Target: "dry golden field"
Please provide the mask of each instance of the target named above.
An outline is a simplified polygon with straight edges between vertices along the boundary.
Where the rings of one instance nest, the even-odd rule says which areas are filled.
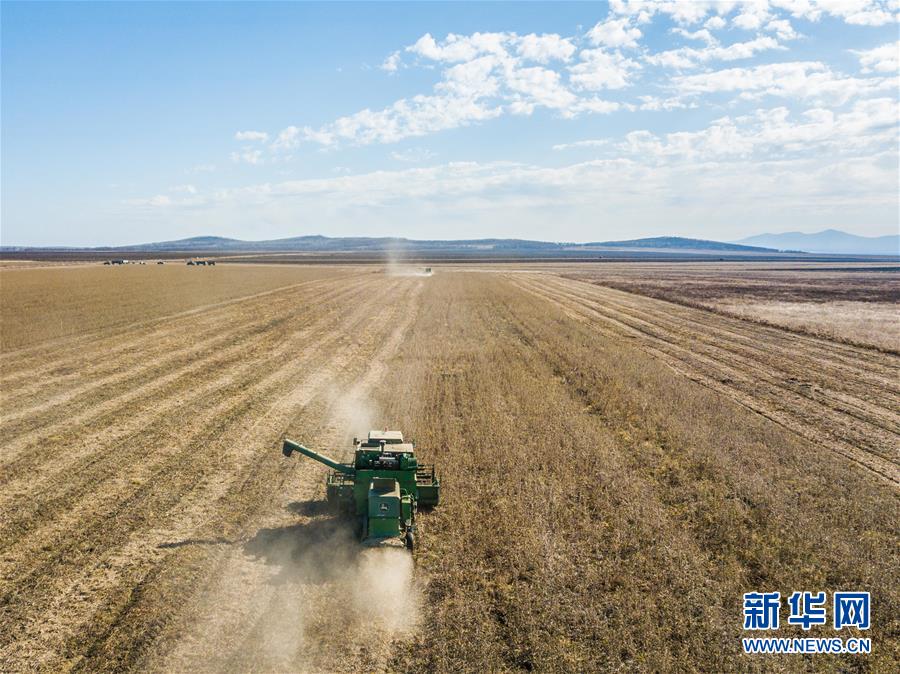
[[[607,264],[587,270],[570,270],[566,276],[607,286],[719,312],[804,333],[900,353],[900,265],[888,263],[712,263]]]
[[[386,274],[373,267],[221,266],[212,269],[166,266],[0,270],[3,351],[0,355],[0,671],[722,671],[895,670],[900,664],[900,499],[900,356],[886,350],[806,334],[599,284],[605,270],[586,266],[439,268],[432,277]],[[353,545],[348,531],[322,511],[325,468],[308,460],[284,459],[278,449],[285,435],[347,459],[350,437],[370,427],[400,427],[442,474],[442,505],[422,516],[414,570],[401,559],[374,558]],[[742,656],[741,593],[754,590],[871,590],[873,653],[869,656]],[[810,636],[833,636],[831,630],[812,628]]]

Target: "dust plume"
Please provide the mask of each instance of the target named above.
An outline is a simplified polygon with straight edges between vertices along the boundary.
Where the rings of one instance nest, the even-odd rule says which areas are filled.
[[[399,250],[395,245],[391,244],[385,249],[386,259],[386,267],[385,271],[389,276],[400,277],[430,277],[432,274],[429,267],[423,267],[407,264],[400,262],[403,258]]]
[[[335,388],[329,392],[331,400],[329,408],[328,424],[333,436],[340,439],[339,449],[349,448],[353,437],[365,438],[370,430],[379,428],[383,425],[373,401],[362,392],[365,388],[363,381],[345,391]]]
[[[392,548],[376,548],[364,550],[358,559],[358,571],[353,584],[353,599],[354,609],[363,620],[395,636],[410,633],[415,629],[419,619],[421,594],[414,581],[414,566],[411,554],[404,549]]]
[[[368,668],[373,659],[383,662],[390,658],[392,641],[412,634],[419,622],[423,591],[415,575],[412,557],[404,548],[366,548],[355,539],[350,522],[325,515],[307,517],[304,523],[261,530],[229,555],[229,561],[214,583],[203,603],[202,617],[190,629],[164,664],[167,671],[282,671],[313,672]]]
[[[386,662],[391,656],[391,642],[412,633],[419,622],[422,590],[415,576],[412,555],[403,548],[369,548],[358,542],[352,518],[332,516],[326,505],[318,478],[285,511],[270,514],[266,526],[230,550],[223,567],[206,596],[201,618],[165,664],[171,671],[335,671],[339,669],[371,670],[374,662]],[[319,437],[324,444],[318,449],[339,460],[348,460],[353,436],[364,437],[370,429],[384,427],[377,408],[367,393],[384,375],[383,368],[375,367],[348,387],[326,389],[327,425]],[[320,470],[304,463],[318,476]]]

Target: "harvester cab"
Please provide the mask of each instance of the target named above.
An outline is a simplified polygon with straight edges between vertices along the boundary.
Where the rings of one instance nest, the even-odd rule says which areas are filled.
[[[419,464],[415,455],[415,444],[405,442],[400,431],[370,431],[367,438],[361,441],[354,438],[355,453],[353,463],[340,463],[290,440],[284,440],[283,454],[288,457],[297,451],[334,469],[326,479],[326,499],[334,512],[355,518],[357,533],[365,545],[404,545],[411,551],[415,544],[416,514],[418,507],[432,507],[438,504],[440,484],[432,467]]]

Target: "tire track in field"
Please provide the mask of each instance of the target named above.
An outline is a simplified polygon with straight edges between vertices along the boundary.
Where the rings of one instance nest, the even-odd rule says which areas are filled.
[[[111,358],[116,353],[105,343],[91,350],[79,350],[81,360],[74,359],[51,371],[49,379],[42,376],[40,369],[27,373],[28,377],[19,388],[3,385],[6,393],[3,409],[4,422],[43,408],[42,406],[58,404],[100,385],[119,383],[123,373],[133,375],[140,371],[135,367],[143,364],[162,364],[162,358],[189,354],[192,358],[198,350],[219,343],[224,343],[233,336],[226,332],[253,328],[259,318],[249,312],[238,314],[232,311],[213,311],[188,324],[174,319],[164,332],[157,330],[150,335],[140,336],[140,330],[135,330],[135,337],[143,342],[125,350],[121,358]],[[267,307],[275,310],[275,302],[285,310],[296,302],[296,295],[301,289],[304,294],[313,293],[324,299],[340,291],[341,285],[334,282],[317,284],[317,288],[305,287],[275,295]],[[173,330],[171,326],[180,323],[184,326],[184,333]],[[57,374],[61,369],[66,374]]]
[[[225,350],[211,352],[205,360],[199,361],[181,372],[166,372],[164,368],[155,368],[157,379],[149,379],[132,391],[114,401],[92,406],[88,400],[80,411],[68,410],[68,417],[43,429],[36,438],[24,436],[6,445],[5,452],[11,460],[0,476],[0,485],[17,476],[27,481],[28,494],[31,498],[46,474],[56,475],[63,471],[81,471],[87,466],[77,463],[83,459],[85,451],[92,452],[93,444],[119,442],[123,446],[136,446],[141,440],[139,432],[144,422],[178,413],[197,401],[215,394],[229,380],[222,373],[232,377],[248,367],[235,370],[233,366],[245,359],[245,352],[261,345],[267,338],[259,317],[265,316],[267,321],[291,322],[291,314],[283,312],[273,318],[267,314],[257,315],[257,327],[243,343],[239,342]],[[305,326],[309,323],[302,312],[307,305],[300,305],[296,322]],[[194,370],[211,374],[198,379],[191,374]],[[78,436],[81,445],[73,446],[66,439]],[[347,297],[347,292],[341,292],[336,298]]]
[[[226,552],[212,576],[216,580],[205,589],[196,609],[200,609],[187,633],[181,634],[173,652],[149,667],[163,671],[299,671],[376,670],[384,667],[390,655],[391,633],[370,622],[359,624],[346,604],[347,591],[335,569],[323,569],[321,577],[301,571],[291,582],[272,586],[273,576],[283,573],[292,565],[286,558],[275,564],[250,558],[241,550]],[[313,436],[315,446],[338,447],[345,443],[351,426],[345,401],[363,401],[385,374],[388,360],[399,348],[415,318],[415,312],[405,310],[387,337],[379,340],[380,346],[363,369],[329,405],[328,424]],[[323,475],[321,468],[308,462],[297,480],[283,486],[280,495],[281,502],[299,496],[305,501],[320,495]],[[295,633],[280,644],[275,641],[286,636],[284,631],[273,632],[273,617],[283,613],[300,619],[298,610],[306,616],[321,615],[315,626],[301,620],[291,626]],[[354,564],[352,554],[345,559],[340,547],[347,542],[325,540],[319,543],[322,562]],[[279,511],[268,515],[266,526],[293,524],[297,518]],[[342,662],[336,663],[331,656],[339,648]],[[305,631],[300,639],[296,631]]]
[[[573,276],[562,276],[561,279],[576,281],[579,286],[594,286],[616,294],[618,302],[640,307],[642,300],[647,298],[665,302],[671,307],[669,314],[686,321],[692,320],[693,312],[700,311],[715,315],[720,330],[738,340],[744,340],[752,346],[758,344],[760,337],[765,336],[771,350],[787,358],[795,357],[800,347],[800,353],[814,363],[823,358],[835,367],[841,367],[849,370],[855,379],[864,378],[882,386],[889,385],[894,393],[900,394],[900,382],[884,382],[884,372],[895,355],[874,349],[806,334],[777,326],[741,318],[709,308],[686,305],[604,285],[593,280],[577,278]],[[755,341],[749,339],[743,332],[747,327],[747,323],[754,323]]]
[[[585,292],[584,284],[573,282],[575,289],[564,282],[560,285],[548,279],[512,277],[512,281],[525,290],[564,307],[574,317],[589,320],[609,334],[631,336],[639,340],[640,345],[683,374],[697,380],[810,440],[860,464],[896,486],[900,486],[900,467],[896,458],[897,436],[890,433],[888,448],[873,447],[866,434],[873,428],[858,418],[801,395],[771,375],[761,380],[756,369],[746,370],[723,345],[716,349],[719,315],[697,310],[691,326],[696,332],[712,336],[705,339],[710,348],[707,354],[696,354],[694,340],[670,334],[656,322],[668,315],[670,303],[648,298],[641,314],[641,324],[620,308],[605,308],[604,303],[615,304],[619,292],[597,287],[596,294],[589,301],[578,295]],[[775,355],[761,350],[759,358],[769,373],[784,372],[786,365]],[[825,379],[820,386],[827,393],[830,385],[840,389],[840,385]],[[747,331],[753,333],[759,326],[747,322]],[[879,429],[875,436],[885,438],[888,432]],[[658,326],[649,332],[645,324]]]
[[[49,354],[40,351],[41,345],[30,347],[39,350],[33,357],[26,359],[15,357],[16,352],[9,354],[18,367],[11,371],[9,364],[3,364],[1,368],[0,387],[17,395],[32,393],[38,388],[36,383],[46,376],[55,375],[53,381],[55,386],[68,384],[94,372],[110,372],[109,363],[128,365],[147,355],[159,352],[168,340],[180,336],[172,332],[172,325],[181,324],[198,339],[204,339],[228,320],[233,320],[242,303],[247,303],[250,308],[262,296],[275,296],[276,302],[302,291],[317,291],[341,285],[341,279],[316,279],[222,302],[196,307],[188,311],[156,318],[116,329],[112,334],[100,332],[88,334],[89,340],[83,335],[60,339],[68,343],[57,345],[57,360],[50,360]],[[104,357],[99,360],[87,358],[85,354],[102,352]],[[24,390],[15,389],[16,385],[24,385]]]
[[[218,359],[231,356],[265,337],[257,315],[245,324],[220,325],[210,332],[214,338],[204,340],[202,336],[193,334],[190,326],[181,326],[187,338],[185,346],[167,350],[164,356],[156,357],[152,354],[136,362],[142,363],[135,368],[123,363],[117,375],[86,384],[77,391],[60,394],[57,400],[44,403],[4,418],[0,430],[7,442],[4,460],[0,465],[13,458],[23,448],[14,440],[40,428],[46,438],[70,429],[72,424],[87,423],[111,409],[116,410],[124,402],[147,399],[150,394],[194,373],[201,373]],[[305,301],[326,302],[355,289],[352,287],[327,291]],[[295,305],[297,299],[289,297],[266,313],[275,316],[287,314],[292,300]],[[155,373],[166,371],[166,376],[152,379]],[[103,355],[95,354],[94,359],[104,359]],[[48,423],[58,419],[58,424]],[[75,413],[83,409],[81,416]]]
[[[189,309],[131,324],[101,328],[77,335],[56,338],[36,344],[11,350],[4,350],[0,355],[0,371],[7,371],[7,362],[15,361],[17,367],[12,368],[13,373],[23,370],[29,370],[29,360],[38,361],[43,367],[52,369],[54,362],[49,359],[55,355],[61,363],[70,360],[71,354],[83,348],[86,344],[108,342],[114,345],[113,355],[134,348],[137,344],[122,341],[118,338],[138,330],[148,330],[166,332],[166,323],[216,310],[229,311],[231,306],[246,302],[252,302],[272,294],[299,288],[312,283],[331,280],[339,280],[348,276],[360,276],[360,272],[349,272],[342,276],[326,278],[313,278],[251,294],[210,303]],[[1,383],[6,383],[5,379],[0,379]]]
[[[722,350],[729,352],[734,372],[754,372],[757,381],[784,388],[784,382],[800,382],[799,377],[808,377],[814,366],[818,386],[828,389],[828,395],[817,395],[813,384],[786,386],[797,399],[805,399],[844,415],[855,417],[861,426],[852,440],[877,454],[882,454],[881,446],[888,447],[900,436],[900,417],[883,404],[892,394],[889,374],[873,382],[867,377],[863,383],[853,377],[853,372],[842,366],[832,373],[828,363],[818,359],[814,364],[801,352],[794,352],[789,360],[739,340],[731,340],[727,330],[717,330],[715,336],[695,329],[692,323],[671,319],[656,311],[651,315],[629,303],[619,301],[617,295],[601,300],[575,290],[569,294],[610,317],[618,318],[634,328],[663,341],[690,342],[694,355],[721,362]],[[888,389],[872,401],[869,396],[875,386],[877,390]],[[770,373],[777,368],[783,376],[773,378]]]
[[[717,342],[743,347],[751,354],[764,354],[767,358],[779,357],[784,365],[796,368],[802,373],[804,369],[824,366],[834,371],[835,377],[842,377],[848,373],[852,375],[849,383],[856,384],[866,383],[889,392],[894,395],[900,395],[900,378],[885,376],[886,371],[898,368],[896,356],[872,349],[835,342],[749,321],[702,308],[698,309],[666,301],[672,323],[682,330],[694,320],[692,312],[701,311],[711,315],[711,320],[717,323]],[[603,299],[605,304],[640,312],[642,308],[642,298],[647,297],[611,288]],[[574,287],[570,288],[571,292],[583,298],[591,298],[589,286],[607,288],[593,283],[582,282],[577,285],[584,289],[580,291]],[[748,323],[755,323],[752,336],[745,333]],[[760,350],[763,336],[766,349]]]
[[[0,540],[12,540],[13,535],[21,537],[40,520],[35,514],[47,510],[71,511],[73,499],[88,496],[87,487],[114,476],[133,463],[139,464],[132,470],[149,470],[155,461],[162,460],[172,444],[177,447],[184,443],[179,430],[214,418],[218,411],[217,405],[228,403],[232,396],[256,376],[259,368],[276,365],[302,344],[310,340],[305,327],[293,334],[294,342],[284,340],[275,350],[265,349],[264,339],[256,346],[259,351],[257,360],[249,359],[246,349],[227,362],[213,363],[210,369],[223,371],[215,378],[211,377],[207,387],[188,400],[194,407],[185,404],[185,398],[175,389],[168,404],[157,405],[149,415],[136,409],[124,431],[119,425],[93,423],[100,425],[100,432],[85,443],[90,452],[85,455],[73,455],[72,462],[50,462],[43,465],[49,471],[37,472],[40,481],[35,480],[35,469],[19,471],[20,497],[24,502],[8,510],[15,512],[15,517],[4,518],[0,531]],[[325,336],[301,359],[306,360],[341,338],[341,332],[332,325],[323,325],[320,330]],[[165,420],[173,432],[147,436],[141,431],[160,420]],[[164,447],[164,451],[141,461],[143,447]],[[278,331],[282,324],[290,320],[289,316],[273,325],[269,324],[269,332]],[[193,407],[202,410],[198,416],[193,411]],[[169,419],[171,412],[176,412],[175,419]],[[130,451],[117,451],[126,446]],[[40,498],[49,493],[49,499]]]
[[[153,555],[155,548],[148,548],[143,530],[148,518],[136,517],[141,509],[150,508],[156,518],[172,512],[181,515],[182,509],[173,510],[175,504],[182,506],[189,515],[181,531],[187,531],[195,527],[206,512],[204,505],[221,498],[236,483],[238,472],[227,475],[222,482],[214,471],[209,478],[199,468],[210,463],[219,464],[205,454],[186,451],[176,464],[157,474],[164,482],[146,493],[141,489],[136,497],[127,499],[114,517],[106,518],[116,524],[126,517],[126,532],[133,532],[119,553],[125,555],[98,559],[88,576],[105,584],[114,580],[104,575],[104,571],[133,559],[129,552]],[[296,395],[284,397],[276,394],[286,385],[296,387],[296,375],[308,372],[308,359],[296,361],[267,378],[273,380],[272,384],[264,387],[266,391],[248,391],[244,398],[245,402],[220,419],[220,426],[231,430],[227,436],[216,436],[215,431],[208,432],[202,437],[195,438],[216,447],[221,446],[226,450],[234,444],[233,449],[240,454],[241,438],[259,428],[259,423],[252,424],[248,431],[236,425],[239,419],[244,418],[254,409],[269,407],[270,411],[291,409],[306,402],[315,390],[328,380],[328,372],[321,369],[310,371],[305,384],[293,389]],[[42,593],[45,597],[63,597],[66,610],[51,612],[65,624],[73,609],[80,612],[77,588],[84,586],[85,578],[72,580],[67,577],[68,584],[62,594]],[[344,316],[343,333],[364,326],[369,316],[367,308],[363,307],[349,316]],[[101,518],[94,518],[88,533],[98,541],[107,542],[110,537]],[[236,466],[225,464],[228,470],[237,470],[252,458],[252,452],[243,454],[243,460]],[[66,567],[75,569],[83,567],[86,560],[77,559]],[[353,343],[341,347],[347,358],[353,355]],[[43,577],[55,576],[60,564],[48,568]],[[173,531],[158,529],[157,535],[170,535]],[[36,613],[40,615],[45,606],[36,606]],[[303,393],[298,393],[305,385],[312,388]],[[161,500],[155,507],[146,501]],[[116,535],[117,544],[123,540],[122,535]],[[165,492],[165,498],[159,500],[160,492]],[[237,439],[231,437],[230,433],[238,433]],[[195,479],[199,476],[201,480],[198,485]],[[126,588],[133,579],[126,581]],[[59,590],[59,583],[52,583]]]

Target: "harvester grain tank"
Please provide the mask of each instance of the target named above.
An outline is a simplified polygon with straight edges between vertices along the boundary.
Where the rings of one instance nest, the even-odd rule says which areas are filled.
[[[334,512],[355,518],[357,533],[365,545],[404,545],[411,551],[415,545],[416,513],[419,507],[433,507],[439,503],[440,483],[432,467],[417,463],[414,443],[405,443],[401,431],[370,431],[367,438],[361,441],[354,439],[355,453],[353,463],[340,463],[288,439],[283,443],[283,454],[289,458],[295,450],[332,468],[326,482],[326,499]]]

